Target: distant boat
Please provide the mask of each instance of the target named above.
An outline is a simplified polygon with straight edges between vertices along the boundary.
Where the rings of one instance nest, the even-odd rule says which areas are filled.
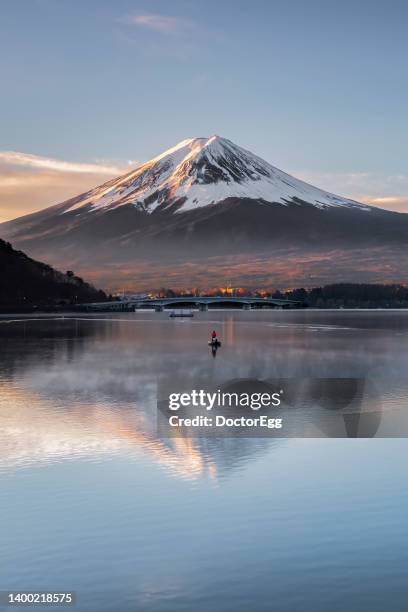
[[[186,317],[193,317],[194,315],[194,313],[190,310],[184,309],[180,309],[178,310],[174,310],[170,313],[169,317],[171,318],[175,318],[177,317],[181,318]]]

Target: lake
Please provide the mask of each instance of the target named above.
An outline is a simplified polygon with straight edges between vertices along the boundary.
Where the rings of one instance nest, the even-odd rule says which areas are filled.
[[[408,555],[406,518],[408,511],[407,439],[408,361],[408,313],[403,311],[214,311],[196,313],[193,319],[169,319],[168,313],[145,312],[52,317],[4,317],[0,319],[0,542],[0,590],[76,592],[76,610],[94,612],[240,611],[321,612],[401,611],[406,608]],[[310,380],[316,378],[364,380],[373,391],[366,403],[367,413],[376,415],[375,426],[361,430],[369,437],[353,437],[341,419],[330,425],[339,414],[326,410],[328,421],[313,420],[309,411],[291,412],[299,427],[288,437],[224,438],[160,437],[156,425],[158,379],[182,376],[228,380],[237,378]],[[214,358],[206,342],[214,327],[223,341]]]

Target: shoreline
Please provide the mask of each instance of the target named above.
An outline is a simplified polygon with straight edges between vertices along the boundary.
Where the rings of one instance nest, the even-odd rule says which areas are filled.
[[[135,311],[122,311],[102,310],[90,312],[88,311],[60,311],[40,312],[36,311],[30,312],[10,312],[0,313],[0,321],[8,321],[11,317],[15,320],[59,320],[80,318],[83,319],[92,319],[96,316],[107,315],[112,318],[123,317],[124,315],[151,314],[157,315],[170,313],[172,309],[157,312],[153,309],[139,309]],[[408,312],[408,307],[397,308],[393,307],[387,308],[380,307],[376,308],[325,308],[309,307],[302,309],[281,309],[277,308],[263,309],[255,309],[247,310],[240,308],[216,308],[206,311],[207,313],[216,312],[218,313],[223,312],[240,313],[239,312],[263,314],[274,312],[275,313],[298,313],[299,311],[308,312],[365,312],[369,313],[378,312]],[[196,314],[202,314],[197,308]]]

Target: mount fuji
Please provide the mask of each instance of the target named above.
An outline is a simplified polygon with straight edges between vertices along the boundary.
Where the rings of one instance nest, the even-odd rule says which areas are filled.
[[[102,210],[110,210],[131,204],[148,213],[172,207],[173,212],[184,212],[193,210],[231,198],[244,198],[273,203],[288,204],[296,199],[307,201],[320,208],[327,206],[339,206],[356,207],[368,211],[368,207],[323,191],[296,179],[272,166],[263,160],[228,140],[217,136],[206,138],[195,138],[185,140],[127,174],[86,193],[63,206],[62,212],[67,213],[75,210],[83,212]]]
[[[319,280],[319,260],[328,268],[330,260],[337,272],[329,278],[348,280],[359,268],[361,281],[378,279],[378,264],[385,266],[380,273],[381,280],[398,280],[395,254],[408,244],[408,215],[381,210],[325,191],[295,178],[223,137],[187,139],[128,173],[67,201],[0,225],[0,236],[32,255],[61,268],[71,268],[113,288],[116,283],[139,288],[165,284],[219,284],[229,277],[241,284],[272,282],[278,278],[277,267],[293,280],[293,267],[302,262],[299,279],[313,277]],[[353,250],[357,258],[351,266]]]

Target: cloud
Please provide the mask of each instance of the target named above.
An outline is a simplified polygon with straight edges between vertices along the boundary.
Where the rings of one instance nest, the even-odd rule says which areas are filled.
[[[399,212],[408,213],[408,195],[404,197],[394,197],[390,196],[386,197],[374,197],[361,195],[360,197],[360,201],[367,204],[385,209],[391,210]]]
[[[116,18],[115,34],[119,42],[136,49],[140,55],[152,61],[157,60],[163,61],[163,57],[171,61],[177,61],[183,64],[192,62],[192,57],[198,55],[202,60],[203,54],[216,56],[221,52],[220,45],[225,47],[226,39],[225,32],[218,31],[211,26],[205,25],[187,16],[168,15],[159,13],[133,13]]]
[[[62,201],[83,192],[127,171],[138,164],[134,160],[121,164],[103,161],[90,163],[75,162],[55,159],[26,153],[11,151],[0,151],[0,222],[42,209],[48,206]]]
[[[11,151],[0,151],[0,170],[2,165],[20,166],[28,168],[34,168],[52,170],[59,172],[81,173],[94,174],[102,174],[111,175],[123,171],[123,166],[106,165],[102,163],[91,163],[69,162],[40,156],[31,154]]]
[[[191,20],[187,18],[156,14],[133,14],[123,19],[124,23],[151,30],[164,34],[180,35],[181,34],[190,32],[195,29],[195,23]]]
[[[370,205],[394,211],[408,213],[408,175],[402,174],[390,174],[367,172],[355,172],[343,173],[329,172],[323,173],[297,170],[293,172],[295,176],[326,190]]]

